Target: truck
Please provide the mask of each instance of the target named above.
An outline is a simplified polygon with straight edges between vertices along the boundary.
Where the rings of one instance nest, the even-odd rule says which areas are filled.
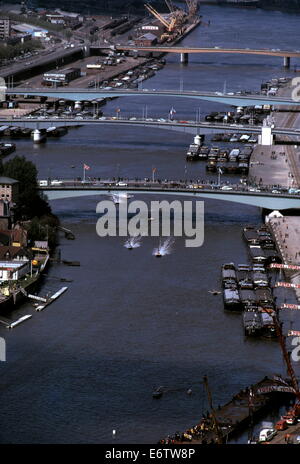
[[[265,428],[261,430],[259,434],[259,442],[264,442],[271,441],[273,438],[277,433],[276,429],[272,428]]]

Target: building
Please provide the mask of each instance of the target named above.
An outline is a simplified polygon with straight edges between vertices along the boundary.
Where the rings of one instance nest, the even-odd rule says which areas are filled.
[[[27,245],[27,230],[22,227],[22,226],[18,224],[12,229],[0,229],[0,247],[6,246],[19,247],[26,247]]]
[[[46,38],[48,34],[48,30],[35,26],[23,23],[24,24],[11,25],[11,29],[17,33],[25,34],[29,34],[34,38]]]
[[[6,177],[0,176],[0,200],[2,200],[11,203],[16,203],[18,198],[19,184],[17,180]]]
[[[71,81],[81,76],[81,69],[79,68],[69,68],[64,70],[58,71],[51,71],[44,73],[43,78],[43,83],[45,84],[50,83],[48,84],[66,85]]]
[[[65,21],[64,17],[60,14],[50,14],[46,13],[46,16],[45,14],[47,21],[48,21],[53,24],[60,24],[65,25]]]
[[[155,45],[156,44],[157,44],[157,36],[149,32],[139,37],[134,41],[136,46],[146,47]]]
[[[27,261],[31,261],[33,255],[32,251],[24,247],[14,246],[0,246],[0,260],[1,262],[6,261],[20,261],[24,262]]]
[[[10,19],[8,18],[0,18],[0,40],[4,40],[10,37]]]
[[[7,201],[1,199],[0,202],[0,229],[2,230],[6,230],[10,228],[12,220],[12,215],[10,209],[10,203]],[[1,241],[0,239],[0,243],[1,245]]]
[[[29,261],[25,262],[12,262],[0,261],[0,281],[1,283],[7,281],[16,281],[23,277],[31,271],[31,265]]]

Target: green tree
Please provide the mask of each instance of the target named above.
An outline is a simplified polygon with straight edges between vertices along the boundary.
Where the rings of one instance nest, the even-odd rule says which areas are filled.
[[[24,220],[25,219],[30,219],[34,217],[40,217],[46,214],[51,214],[51,209],[45,197],[45,196],[39,194],[37,180],[37,170],[34,164],[24,157],[17,156],[3,164],[2,169],[2,175],[15,179],[19,181],[19,195],[16,203],[15,214],[16,219]]]

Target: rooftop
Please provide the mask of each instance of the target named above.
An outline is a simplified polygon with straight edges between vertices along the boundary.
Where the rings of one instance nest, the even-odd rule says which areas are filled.
[[[2,176],[0,176],[0,184],[14,184],[18,183],[18,181],[14,179],[8,177]]]

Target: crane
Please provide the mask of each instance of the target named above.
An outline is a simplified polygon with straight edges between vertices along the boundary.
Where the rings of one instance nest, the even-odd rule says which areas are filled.
[[[171,13],[172,13],[176,10],[175,9],[174,5],[171,0],[165,0],[165,2],[167,6]]]
[[[149,4],[145,4],[146,9],[157,19],[165,26],[168,32],[172,32],[174,29],[176,22],[176,18],[172,17],[171,22],[169,22],[159,13]]]
[[[208,382],[208,379],[206,375],[203,378],[203,382],[205,386],[207,394],[208,399],[208,403],[211,411],[211,415],[213,420],[213,425],[217,435],[218,444],[222,444],[223,442],[223,435],[219,426],[218,421],[216,417],[212,402],[212,397]]]
[[[299,385],[290,359],[290,355],[286,347],[286,338],[283,334],[282,329],[282,325],[279,321],[276,312],[272,309],[267,308],[263,308],[263,311],[269,314],[272,318],[274,323],[281,348],[284,360],[287,367],[287,371],[291,380],[294,389],[298,400],[300,403],[300,396]]]

